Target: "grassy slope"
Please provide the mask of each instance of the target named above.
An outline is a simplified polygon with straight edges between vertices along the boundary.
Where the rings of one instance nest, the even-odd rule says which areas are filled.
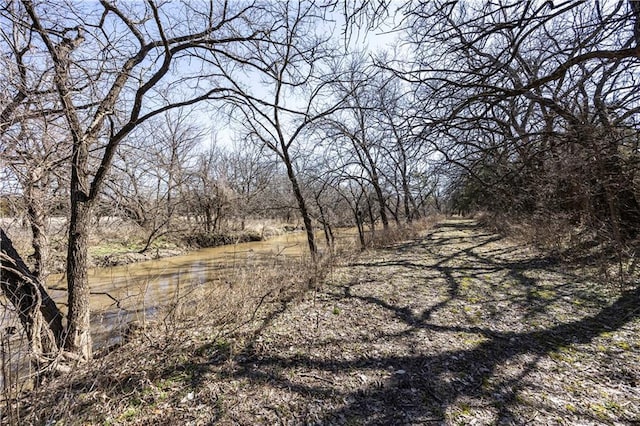
[[[640,291],[599,284],[589,270],[556,263],[537,252],[487,232],[470,221],[446,221],[424,238],[361,254],[329,270],[318,291],[300,292],[300,270],[279,266],[278,274],[252,271],[244,279],[244,286],[233,287],[234,297],[225,293],[209,294],[194,319],[191,314],[155,325],[126,345],[78,371],[74,378],[56,381],[27,397],[30,404],[21,414],[23,422],[43,423],[60,419],[66,424],[321,424],[471,424],[522,423],[549,424],[631,424],[640,421],[640,333]],[[241,306],[234,315],[224,307]],[[219,320],[225,311],[230,318]]]

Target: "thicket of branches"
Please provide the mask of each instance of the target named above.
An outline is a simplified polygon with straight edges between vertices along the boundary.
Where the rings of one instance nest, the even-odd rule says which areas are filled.
[[[414,84],[423,102],[421,112],[427,127],[424,135],[450,165],[449,192],[452,207],[463,212],[481,209],[501,214],[540,216],[552,221],[561,218],[572,224],[580,224],[622,242],[632,240],[637,236],[640,217],[638,177],[639,57],[638,2],[503,2],[491,3],[435,2],[408,5],[405,10],[411,46],[415,47],[415,60],[399,75]]]

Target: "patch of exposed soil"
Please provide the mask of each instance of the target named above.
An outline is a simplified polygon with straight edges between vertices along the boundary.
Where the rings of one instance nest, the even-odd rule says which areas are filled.
[[[65,419],[64,425],[87,422],[119,424],[314,424],[364,425],[385,424],[638,424],[640,420],[640,288],[622,289],[598,282],[588,269],[561,264],[533,250],[485,231],[472,221],[454,219],[440,224],[424,238],[365,253],[330,270],[322,286],[295,303],[262,306],[255,322],[238,333],[221,338],[210,329],[193,327],[191,333],[168,346],[144,343],[144,357],[128,355],[127,346],[95,363],[101,374],[94,377],[90,370],[77,377],[85,381],[39,393],[43,407],[65,400],[64,411],[34,407],[28,416],[41,421]]]
[[[91,267],[97,266],[102,267],[110,267],[124,265],[158,259],[176,256],[183,254],[188,250],[179,248],[171,249],[164,249],[158,249],[150,250],[144,253],[134,252],[115,253],[99,256],[95,255],[90,259]]]

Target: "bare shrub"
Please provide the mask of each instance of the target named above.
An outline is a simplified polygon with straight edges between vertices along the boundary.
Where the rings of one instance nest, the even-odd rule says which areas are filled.
[[[185,292],[177,292],[172,302],[157,312],[153,319],[142,318],[125,329],[123,342],[110,350],[105,350],[91,365],[80,367],[73,375],[58,377],[49,384],[21,396],[19,413],[23,421],[37,424],[73,417],[79,424],[87,421],[122,422],[138,406],[131,401],[163,400],[165,394],[180,386],[188,388],[179,372],[191,375],[190,366],[194,359],[205,357],[211,362],[231,362],[231,356],[247,349],[263,329],[290,304],[309,294],[308,290],[314,288],[331,269],[332,257],[328,255],[314,265],[308,258],[295,259],[273,258],[256,260],[251,264],[233,269],[226,277],[213,281],[189,286]],[[165,419],[169,423],[181,423],[179,418]],[[177,405],[181,401],[169,401]]]
[[[395,226],[391,226],[387,229],[376,230],[373,234],[368,234],[366,240],[366,247],[374,249],[387,247],[398,242],[418,238],[424,230],[432,228],[437,221],[443,218],[440,216],[434,215],[414,221],[410,223]]]
[[[566,218],[559,215],[550,216],[538,215],[529,216],[525,215],[518,216],[503,214],[492,214],[484,212],[478,215],[478,220],[480,224],[496,233],[509,236],[544,249],[559,252],[567,249],[576,239],[580,229],[574,225]]]
[[[567,215],[555,214],[544,215],[540,214],[532,215],[492,214],[484,212],[478,215],[478,220],[481,225],[497,233],[534,246],[546,252],[551,256],[561,258],[565,261],[589,265],[596,267],[601,282],[606,285],[617,284],[622,291],[632,286],[637,275],[638,251],[640,244],[639,240],[629,240],[624,242],[616,241],[606,230],[607,224],[602,224],[600,228],[595,227],[591,224],[577,224]]]

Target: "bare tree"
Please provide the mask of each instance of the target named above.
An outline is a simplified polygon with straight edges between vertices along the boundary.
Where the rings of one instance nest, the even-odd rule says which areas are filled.
[[[252,90],[237,83],[233,97],[229,99],[232,106],[230,113],[244,129],[248,139],[266,147],[276,154],[285,166],[298,209],[305,226],[310,253],[314,258],[317,252],[311,217],[307,203],[297,175],[296,166],[296,157],[312,149],[304,144],[302,137],[311,124],[339,109],[342,104],[341,100],[333,101],[328,89],[329,82],[338,77],[331,77],[326,61],[333,53],[329,46],[330,35],[319,35],[314,29],[314,24],[326,14],[326,7],[312,2],[294,2],[274,3],[268,11],[273,26],[266,39],[254,41],[245,46],[254,54],[245,64],[244,71],[251,76],[254,83]],[[238,82],[238,78],[229,69],[226,74],[231,81]]]
[[[233,214],[240,219],[240,228],[244,231],[247,218],[258,215],[267,215],[271,208],[278,207],[273,205],[269,199],[269,192],[274,189],[274,183],[277,172],[277,160],[269,149],[263,146],[256,146],[250,142],[246,141],[235,145],[230,149],[221,153],[220,165],[224,179],[232,192]]]
[[[60,184],[64,179],[66,164],[70,151],[69,146],[64,144],[63,131],[60,130],[60,111],[51,107],[53,92],[50,79],[46,74],[46,68],[30,66],[30,45],[35,35],[34,29],[18,24],[16,20],[26,19],[26,13],[18,7],[17,2],[9,2],[6,6],[6,14],[15,17],[0,28],[0,48],[3,53],[2,60],[4,71],[0,79],[6,97],[0,98],[0,136],[3,146],[0,155],[3,164],[7,166],[10,173],[7,178],[16,180],[21,187],[22,203],[26,211],[26,218],[32,232],[33,262],[33,275],[41,279],[46,277],[48,265],[48,220],[51,207],[60,203],[54,198],[60,195]]]
[[[616,240],[632,235],[637,227],[638,201],[629,183],[634,175],[634,158],[625,147],[629,142],[630,130],[638,116],[637,80],[638,54],[635,33],[638,11],[627,1],[591,5],[585,2],[545,3],[505,1],[483,4],[445,2],[411,3],[404,8],[416,60],[403,70],[397,67],[395,73],[415,85],[422,104],[423,138],[433,145],[448,163],[455,164],[468,189],[456,192],[465,198],[472,196],[477,204],[494,211],[517,212],[534,211],[541,207],[570,213],[578,220],[596,219],[610,229]]]
[[[197,147],[205,133],[198,126],[188,121],[189,110],[173,110],[147,121],[134,132],[120,145],[114,165],[114,170],[106,184],[108,188],[107,194],[117,211],[121,211],[125,217],[131,219],[145,231],[146,239],[140,252],[146,252],[155,240],[168,234],[185,230],[172,224],[182,202],[185,184],[195,165]]]
[[[32,38],[28,51],[36,64],[47,65],[41,58],[46,58],[53,67],[48,74],[56,93],[55,107],[64,115],[68,137],[71,142],[70,211],[67,260],[68,315],[63,337],[65,350],[84,359],[91,357],[91,340],[89,326],[89,290],[87,278],[87,241],[92,210],[98,199],[120,142],[142,123],[168,110],[222,97],[226,91],[215,79],[201,80],[208,71],[186,66],[189,60],[197,60],[199,64],[211,63],[215,57],[223,56],[239,43],[263,36],[263,31],[251,24],[258,9],[251,4],[216,4],[184,2],[177,4],[115,4],[106,0],[93,4],[23,0],[14,10],[5,9],[2,14],[8,15],[12,24],[32,28],[37,36]],[[2,126],[14,122],[5,118],[22,103],[23,92],[19,91],[2,110]],[[29,17],[23,20],[18,17],[18,9]],[[200,83],[187,86],[188,80]],[[6,251],[9,258],[16,253]],[[182,92],[172,89],[183,88]]]
[[[224,175],[224,158],[215,145],[210,147],[198,156],[196,167],[191,176],[192,181],[188,199],[191,207],[190,214],[195,214],[203,225],[205,233],[219,232],[224,218],[231,207],[232,194],[228,184]]]
[[[384,229],[389,228],[389,221],[387,215],[387,196],[384,192],[384,176],[380,174],[382,158],[386,153],[383,147],[383,135],[379,130],[378,123],[379,105],[376,101],[378,85],[376,85],[376,69],[367,64],[362,55],[354,55],[352,59],[346,66],[345,78],[334,83],[333,88],[337,92],[337,96],[345,99],[345,107],[339,112],[330,117],[326,117],[324,121],[328,139],[332,139],[337,149],[336,156],[340,157],[351,158],[351,163],[364,171],[368,181],[375,192],[378,206],[378,212]],[[350,152],[343,152],[346,148]]]

